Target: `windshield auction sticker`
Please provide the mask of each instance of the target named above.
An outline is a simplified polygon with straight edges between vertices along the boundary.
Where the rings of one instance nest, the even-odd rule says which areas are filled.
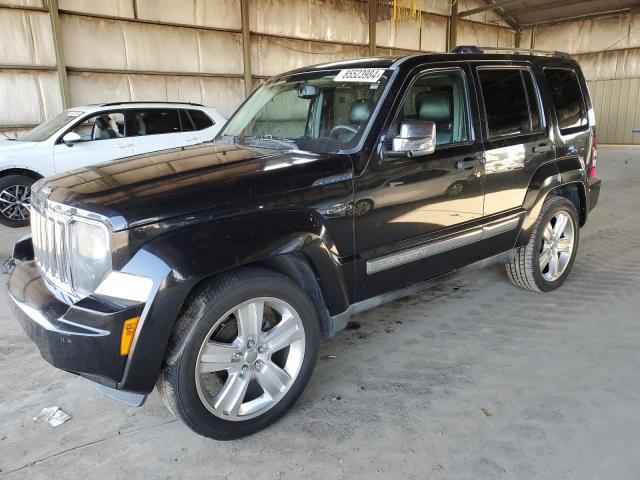
[[[377,82],[384,73],[385,69],[370,69],[366,68],[364,69],[346,69],[339,72],[333,80],[341,82],[351,82],[372,83]]]

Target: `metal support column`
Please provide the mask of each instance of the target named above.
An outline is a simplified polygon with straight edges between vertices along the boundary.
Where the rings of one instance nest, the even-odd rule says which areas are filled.
[[[243,54],[244,70],[244,75],[245,97],[248,97],[251,93],[253,89],[251,59],[251,48],[250,41],[251,41],[249,25],[249,8],[248,4],[249,0],[241,0],[241,13]]]
[[[456,46],[457,46],[457,30],[458,8],[458,1],[455,1],[451,7],[451,13],[448,24],[449,28],[448,35],[448,50],[450,50]]]
[[[70,98],[69,93],[67,73],[62,44],[60,26],[58,7],[58,0],[48,0],[49,15],[52,29],[53,41],[56,59],[56,65],[63,108],[67,109],[70,105]]]
[[[369,12],[369,56],[376,56],[376,39],[377,17],[377,6],[378,0],[369,0],[368,4]]]

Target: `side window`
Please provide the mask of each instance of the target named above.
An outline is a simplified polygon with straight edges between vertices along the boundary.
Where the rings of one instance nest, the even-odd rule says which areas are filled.
[[[187,112],[193,122],[196,130],[202,130],[211,127],[216,123],[212,119],[203,112],[199,110],[189,110],[185,112]]]
[[[422,120],[436,122],[436,145],[443,145],[468,141],[470,137],[468,129],[468,113],[464,80],[461,72],[457,71],[430,73],[417,80],[410,88],[399,113],[396,125],[396,135],[403,120]]]
[[[150,109],[148,110],[137,110],[133,112],[134,118],[133,122],[138,136],[161,134],[176,133],[181,131],[179,115],[177,109]]]
[[[195,126],[193,123],[186,110],[179,110],[180,121],[182,130],[184,132],[188,132],[196,130]]]
[[[553,101],[556,111],[559,127],[562,133],[568,133],[567,130],[570,129],[583,127],[588,125],[588,118],[586,105],[576,73],[572,70],[560,69],[545,69],[545,75],[552,94]]]
[[[93,115],[84,119],[71,130],[79,135],[82,142],[102,140],[112,139],[124,137],[126,134],[124,112],[106,112]]]
[[[486,116],[487,126],[489,137],[493,138],[508,135],[526,134],[541,130],[541,117],[532,77],[529,71],[518,69],[488,69],[482,68],[478,70]]]

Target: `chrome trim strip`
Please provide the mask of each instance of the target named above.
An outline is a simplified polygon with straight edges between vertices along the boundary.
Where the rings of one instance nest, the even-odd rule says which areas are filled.
[[[517,216],[509,219],[508,220],[483,226],[482,231],[482,239],[489,238],[506,232],[515,229],[519,223],[521,218],[521,214]]]
[[[478,229],[452,237],[416,247],[400,252],[391,254],[371,260],[367,261],[366,270],[368,275],[375,273],[418,260],[454,249],[458,248],[465,245],[476,242],[482,239],[482,229]]]
[[[507,232],[516,228],[520,222],[522,214],[518,214],[517,216],[481,227],[475,230],[445,239],[436,241],[428,244],[384,256],[367,261],[366,270],[368,275],[375,273],[451,250],[485,239]]]

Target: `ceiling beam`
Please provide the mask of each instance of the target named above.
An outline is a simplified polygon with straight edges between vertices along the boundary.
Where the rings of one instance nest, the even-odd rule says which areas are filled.
[[[519,10],[515,10],[510,12],[510,14],[516,17],[521,15],[525,15],[531,13],[548,10],[556,8],[562,8],[573,5],[580,4],[584,3],[584,0],[564,0],[563,2],[559,2],[555,1],[548,3],[537,5],[533,7],[529,7]],[[560,16],[557,20],[563,19]]]
[[[518,31],[520,27],[516,19],[510,15],[506,13],[505,9],[501,7],[496,8],[497,12],[496,13],[512,28]],[[495,0],[485,0],[489,7],[495,5]]]
[[[458,18],[469,16],[487,11],[494,10],[501,7],[514,3],[522,1],[523,0],[499,0],[494,3],[481,7],[457,13]]]
[[[626,14],[632,11],[631,7],[622,9],[610,10],[595,13],[591,13],[558,18],[554,19],[530,22],[521,24],[524,27],[529,27],[535,25],[555,24],[559,24],[581,20],[586,20],[618,15]]]

